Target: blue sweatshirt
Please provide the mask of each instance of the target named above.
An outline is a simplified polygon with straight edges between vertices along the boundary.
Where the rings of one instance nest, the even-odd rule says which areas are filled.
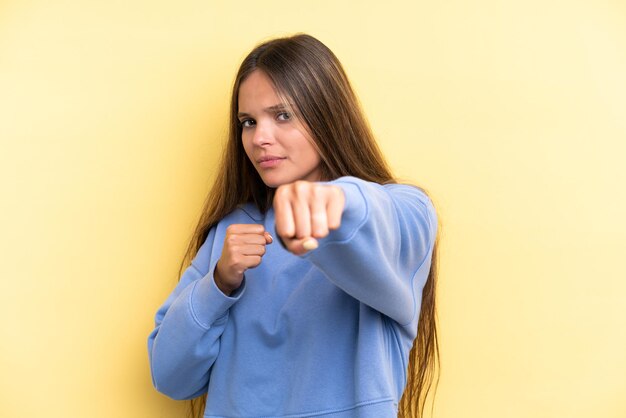
[[[397,406],[406,384],[409,353],[416,335],[423,288],[428,276],[437,228],[437,217],[430,198],[416,187],[398,184],[380,185],[348,176],[326,183],[341,186],[346,197],[341,226],[319,241],[319,247],[299,257],[287,251],[277,241],[267,246],[260,265],[245,272],[241,287],[228,297],[214,283],[213,271],[220,257],[227,226],[234,223],[257,223],[273,234],[275,229],[273,208],[263,214],[251,204],[241,205],[214,226],[172,293],[156,313],[155,326],[148,339],[149,360],[155,389],[174,399],[190,399],[209,392],[204,417],[261,417],[388,418],[397,417]]]

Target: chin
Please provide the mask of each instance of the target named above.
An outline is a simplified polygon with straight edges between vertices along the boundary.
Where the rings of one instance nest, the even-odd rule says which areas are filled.
[[[268,176],[260,176],[262,180],[266,186],[272,188],[276,188],[282,185],[290,183],[296,181],[296,179],[291,180],[282,176],[274,175],[270,175]]]
[[[261,178],[264,184],[268,187],[272,188],[276,188],[283,184],[286,184],[286,182],[282,181],[275,176],[264,176],[266,177],[261,176]]]

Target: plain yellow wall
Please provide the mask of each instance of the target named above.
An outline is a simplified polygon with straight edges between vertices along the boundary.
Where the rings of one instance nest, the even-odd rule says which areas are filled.
[[[176,284],[178,266],[214,174],[225,129],[229,89],[240,60],[258,41],[303,30],[325,42],[343,62],[382,146],[397,174],[428,188],[437,205],[442,223],[439,299],[442,372],[434,410],[436,418],[622,418],[626,416],[626,171],[626,7],[623,1],[489,0],[337,2],[324,0],[298,2],[136,1],[0,1],[0,173],[1,177],[0,417],[182,417],[186,405],[158,394],[151,386],[146,344],[156,310]]]

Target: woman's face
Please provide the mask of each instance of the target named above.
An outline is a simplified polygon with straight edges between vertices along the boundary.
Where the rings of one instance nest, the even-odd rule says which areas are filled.
[[[276,187],[299,180],[316,181],[320,180],[321,169],[320,164],[321,160],[319,154],[312,144],[313,141],[305,127],[284,106],[275,91],[273,84],[267,75],[259,70],[254,70],[240,85],[238,97],[238,118],[242,127],[242,141],[245,152],[264,182],[269,187]]]

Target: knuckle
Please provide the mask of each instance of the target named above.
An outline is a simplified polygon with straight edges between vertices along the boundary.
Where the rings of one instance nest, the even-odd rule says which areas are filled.
[[[310,188],[309,182],[301,180],[299,180],[294,183],[294,188],[296,192],[300,195],[309,192]]]
[[[316,185],[311,188],[311,194],[314,199],[319,200],[325,193],[326,192],[322,186]]]
[[[281,185],[276,189],[274,197],[274,200],[284,198],[289,192],[287,185]]]

